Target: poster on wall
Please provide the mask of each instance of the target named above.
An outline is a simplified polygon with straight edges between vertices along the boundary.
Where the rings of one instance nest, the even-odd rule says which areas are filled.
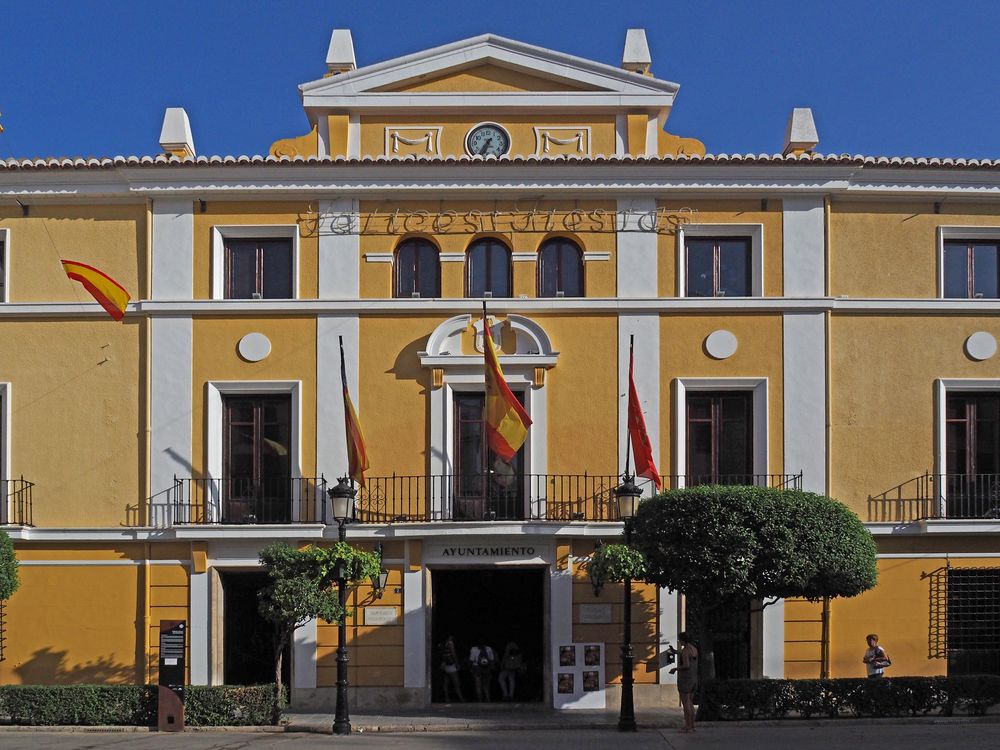
[[[554,707],[561,709],[589,709],[606,707],[605,651],[604,644],[568,644],[556,646],[552,652],[553,672]]]

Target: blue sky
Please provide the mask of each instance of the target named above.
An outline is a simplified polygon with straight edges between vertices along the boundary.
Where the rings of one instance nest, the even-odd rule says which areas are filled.
[[[631,2],[475,0],[265,2],[210,0],[198,2],[50,2],[39,0],[0,6],[0,113],[0,157],[155,154],[164,107],[184,105],[190,116],[199,154],[265,154],[271,141],[307,130],[296,85],[321,77],[331,28],[351,28],[359,66],[486,32],[618,65],[626,28],[646,27],[655,75],[682,85],[667,130],[703,140],[711,153],[777,152],[781,147],[787,116],[793,106],[812,106],[820,133],[819,152],[1000,158],[1000,66],[997,59],[1000,3],[988,1],[789,0],[635,0]]]

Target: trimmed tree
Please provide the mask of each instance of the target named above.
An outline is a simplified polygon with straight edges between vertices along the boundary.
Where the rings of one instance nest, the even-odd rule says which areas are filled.
[[[781,598],[802,597],[810,600],[854,596],[876,586],[876,543],[859,518],[843,504],[822,495],[800,491],[738,486],[703,486],[664,492],[641,503],[634,520],[633,545],[645,558],[645,581],[683,593],[702,614],[749,599],[758,600],[765,606]],[[710,633],[701,633],[706,675],[714,678],[714,650]]]
[[[267,546],[260,554],[260,562],[272,581],[259,592],[259,613],[274,625],[275,694],[272,718],[275,724],[279,723],[282,706],[282,662],[284,649],[291,641],[294,631],[315,618],[331,623],[340,623],[350,612],[340,605],[336,583],[341,574],[350,583],[377,577],[382,563],[377,553],[358,550],[343,542],[338,542],[330,548],[309,547],[297,549],[282,541]]]
[[[0,530],[0,602],[7,600],[15,593],[19,586],[18,564],[12,541],[6,531]],[[4,638],[3,631],[4,623],[0,619],[0,661],[4,660],[3,645]]]

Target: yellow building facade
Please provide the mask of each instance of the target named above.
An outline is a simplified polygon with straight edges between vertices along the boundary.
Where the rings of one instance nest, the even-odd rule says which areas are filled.
[[[3,608],[1,683],[156,682],[160,620],[188,622],[188,679],[193,685],[267,681],[272,653],[255,605],[260,549],[270,542],[331,545],[339,533],[326,492],[347,469],[339,343],[372,462],[347,539],[382,552],[388,584],[353,588],[349,635],[352,706],[385,707],[453,700],[440,645],[453,636],[461,659],[484,641],[501,655],[515,642],[525,658],[512,699],[568,708],[618,702],[624,592],[608,584],[596,596],[585,567],[596,543],[622,534],[612,493],[625,466],[629,340],[634,336],[636,383],[659,468],[671,487],[718,483],[795,487],[831,495],[861,515],[879,544],[879,585],[856,599],[749,606],[721,622],[696,624],[675,592],[636,585],[632,602],[638,703],[657,703],[677,695],[665,651],[684,627],[713,627],[723,675],[757,677],[861,676],[865,634],[878,631],[899,675],[1000,671],[996,586],[1000,584],[1000,323],[1000,167],[993,162],[819,156],[811,112],[793,112],[782,156],[711,156],[699,141],[665,131],[679,86],[652,76],[644,33],[630,30],[619,67],[487,35],[356,69],[349,31],[336,30],[324,77],[299,86],[310,132],[273,143],[268,157],[198,157],[184,110],[167,110],[159,156],[0,162],[0,477],[6,492],[0,523],[15,541],[23,585]],[[483,422],[483,302],[506,378],[534,422],[512,463],[498,462],[485,445]],[[320,621],[297,630],[289,661],[293,706],[318,709],[334,705],[336,628]],[[134,298],[121,325],[114,322],[58,266],[63,257],[94,265],[126,287]]]

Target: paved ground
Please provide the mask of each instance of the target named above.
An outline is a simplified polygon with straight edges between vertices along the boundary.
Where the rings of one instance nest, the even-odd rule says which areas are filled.
[[[448,750],[464,748],[479,750],[508,750],[523,748],[544,748],[548,750],[580,750],[584,748],[634,748],[638,750],[716,750],[734,748],[741,750],[813,750],[875,748],[882,750],[938,750],[951,747],[967,750],[995,750],[1000,744],[1000,723],[957,720],[932,722],[886,723],[845,720],[834,723],[786,722],[779,724],[717,724],[701,726],[695,734],[684,734],[675,729],[646,729],[634,734],[623,734],[612,730],[574,729],[490,732],[446,731],[391,734],[371,732],[342,737],[305,732],[284,733],[192,732],[181,734],[138,733],[50,732],[0,730],[0,746],[5,750],[260,750],[329,750],[332,746],[370,750]]]

